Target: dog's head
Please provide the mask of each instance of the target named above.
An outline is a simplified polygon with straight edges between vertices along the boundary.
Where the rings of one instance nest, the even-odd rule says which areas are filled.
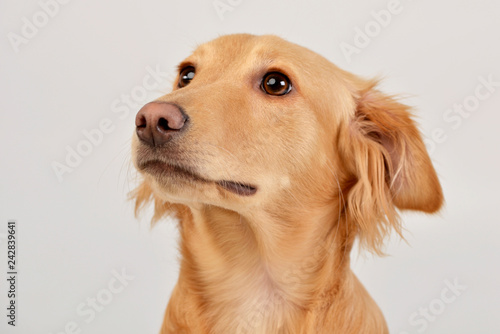
[[[442,204],[442,194],[438,179],[417,129],[410,116],[409,108],[377,90],[375,81],[363,80],[342,70],[312,51],[273,36],[228,35],[202,45],[179,65],[179,73],[172,92],[144,106],[136,116],[137,131],[133,138],[133,161],[145,180],[135,193],[138,207],[150,199],[155,198],[158,217],[168,208],[194,207],[206,204],[218,206],[245,215],[266,212],[272,215],[305,215],[311,212],[334,206],[355,225],[363,241],[376,252],[389,227],[399,228],[396,208],[435,212]]]

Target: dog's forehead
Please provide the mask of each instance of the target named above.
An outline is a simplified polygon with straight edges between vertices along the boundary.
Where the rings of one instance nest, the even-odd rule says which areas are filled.
[[[233,35],[225,35],[199,46],[187,60],[194,63],[203,62],[211,62],[220,66],[228,66],[232,63],[239,63],[243,62],[249,65],[260,65],[260,63],[271,63],[275,61],[286,63],[295,63],[310,62],[314,58],[320,56],[301,46],[294,44],[274,35],[265,35],[259,36],[247,34],[235,34]]]

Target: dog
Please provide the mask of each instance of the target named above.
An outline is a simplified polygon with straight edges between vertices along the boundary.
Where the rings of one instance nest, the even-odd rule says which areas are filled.
[[[389,332],[382,313],[350,268],[350,252],[356,239],[363,248],[380,255],[384,239],[393,230],[402,233],[398,210],[414,210],[430,213],[438,212],[443,202],[441,186],[409,107],[377,90],[377,80],[363,79],[339,68],[313,51],[271,35],[234,34],[220,37],[197,48],[191,56],[181,62],[172,92],[142,107],[136,115],[136,130],[132,142],[132,158],[142,178],[132,195],[138,213],[148,202],[154,202],[154,222],[169,214],[179,219],[181,260],[179,278],[165,312],[161,333],[267,333],[304,334],[308,333],[375,334]]]

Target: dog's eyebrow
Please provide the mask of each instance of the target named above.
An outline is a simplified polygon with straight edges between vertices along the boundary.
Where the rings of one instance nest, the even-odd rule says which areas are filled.
[[[180,63],[177,67],[177,71],[179,72],[183,69],[188,66],[191,66],[196,67],[194,63],[189,61],[184,61]]]

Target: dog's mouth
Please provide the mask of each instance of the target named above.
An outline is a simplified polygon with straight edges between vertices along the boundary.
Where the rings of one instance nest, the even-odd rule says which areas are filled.
[[[226,190],[241,196],[249,196],[254,195],[257,191],[257,187],[249,184],[226,180],[215,181],[209,180],[199,175],[190,168],[172,164],[157,160],[153,160],[138,164],[138,168],[142,171],[157,177],[169,177],[174,176],[179,177],[197,182],[208,183],[214,183]]]
[[[138,168],[142,171],[146,172],[154,176],[161,177],[166,176],[173,175],[187,179],[203,182],[208,182],[208,181],[192,171],[188,168],[176,165],[171,164],[158,160],[151,160],[146,162],[138,164]]]
[[[238,195],[243,196],[250,196],[256,193],[257,189],[255,186],[250,185],[231,181],[222,180],[217,182],[216,183],[223,188]]]

